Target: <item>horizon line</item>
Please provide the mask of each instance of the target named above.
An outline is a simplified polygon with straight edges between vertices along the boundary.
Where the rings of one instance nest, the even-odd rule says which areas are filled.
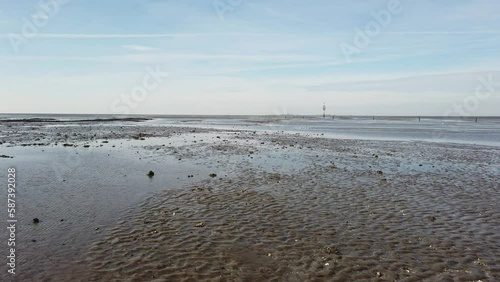
[[[21,113],[0,113],[0,115],[65,115],[72,116],[70,115],[78,116],[76,115],[85,116],[99,116],[97,115],[106,116],[147,116],[170,117],[207,117],[214,116],[243,117],[270,116],[274,116],[315,117],[322,117],[322,114],[240,114],[242,115],[234,114],[139,114],[141,113],[132,114],[92,113]],[[418,118],[487,118],[500,118],[500,115],[494,116],[496,115],[458,116],[450,116],[428,115],[368,115],[346,114],[326,114],[327,117],[388,117]]]

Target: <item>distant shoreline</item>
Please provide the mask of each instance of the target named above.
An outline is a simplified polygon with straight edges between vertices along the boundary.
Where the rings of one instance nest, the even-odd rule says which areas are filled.
[[[99,119],[101,118],[95,119],[91,119],[85,120],[87,119],[71,120],[60,120],[52,118],[45,118],[47,119],[39,118],[28,118],[26,119],[0,119],[0,123],[4,122],[7,123],[21,122],[28,123],[72,123],[95,122],[108,122],[123,121],[140,122],[150,120],[152,119],[144,118],[121,118]]]
[[[254,118],[258,117],[271,118],[323,118],[323,115],[309,115],[287,114],[274,115],[270,114],[264,115],[236,115],[232,114],[226,115],[203,115],[187,114],[183,115],[155,114],[133,114],[125,115],[103,114],[63,114],[57,113],[51,114],[45,113],[41,114],[35,113],[0,113],[0,122],[14,120],[13,118],[20,116],[26,118],[17,118],[16,121],[29,120],[33,120],[41,122],[46,120],[51,122],[58,121],[58,117],[81,117],[77,120],[72,120],[72,122],[79,121],[145,121],[157,118],[230,118]],[[325,118],[330,118],[351,119],[355,118],[364,119],[417,119],[473,119],[477,118],[486,119],[500,119],[500,116],[484,116],[480,115],[474,116],[455,116],[407,115],[403,116],[395,115],[338,115],[327,114]],[[82,117],[94,117],[96,118],[86,119]]]

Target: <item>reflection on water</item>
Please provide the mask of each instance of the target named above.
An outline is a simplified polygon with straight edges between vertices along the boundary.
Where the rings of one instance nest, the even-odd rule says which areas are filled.
[[[446,142],[469,144],[477,144],[495,146],[500,146],[500,118],[483,118],[477,123],[470,119],[462,119],[422,118],[420,122],[416,118],[411,119],[407,118],[375,120],[365,118],[335,119],[303,118],[286,118],[282,117],[274,118],[267,117],[263,118],[252,117],[238,119],[234,118],[228,119],[221,118],[217,119],[210,118],[202,119],[178,118],[163,118],[150,121],[145,124],[156,125],[160,124],[180,126],[242,130],[275,131],[280,131],[310,134],[318,134],[333,138],[352,139],[383,140],[413,141]]]

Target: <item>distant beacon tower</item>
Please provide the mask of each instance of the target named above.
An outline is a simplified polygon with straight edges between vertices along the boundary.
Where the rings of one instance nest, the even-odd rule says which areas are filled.
[[[326,105],[324,102],[323,109],[323,118],[327,117],[326,116]]]

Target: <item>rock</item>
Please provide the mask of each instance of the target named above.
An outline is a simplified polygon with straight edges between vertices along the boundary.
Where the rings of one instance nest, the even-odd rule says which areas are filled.
[[[205,226],[205,224],[200,222],[201,223],[196,224],[195,227],[200,228]]]
[[[329,254],[333,254],[340,255],[340,251],[334,246],[326,246],[325,248],[324,246],[324,251]]]
[[[433,216],[428,216],[427,219],[432,222],[436,221],[436,218]]]
[[[156,174],[152,171],[148,171],[150,172],[146,175],[150,176],[148,177],[152,177]]]
[[[218,174],[212,173],[208,175],[213,178],[217,177],[217,175]]]
[[[34,224],[38,224],[40,222],[38,218],[34,218],[33,221]]]
[[[378,174],[382,175],[383,173],[383,172],[379,170],[378,172],[377,170],[377,174]]]
[[[0,158],[13,158],[13,157],[5,155],[0,155]]]
[[[85,145],[82,147],[87,148],[91,147],[89,146],[91,145]]]
[[[105,141],[107,140],[103,141],[101,142],[103,143],[109,143],[109,141]]]

